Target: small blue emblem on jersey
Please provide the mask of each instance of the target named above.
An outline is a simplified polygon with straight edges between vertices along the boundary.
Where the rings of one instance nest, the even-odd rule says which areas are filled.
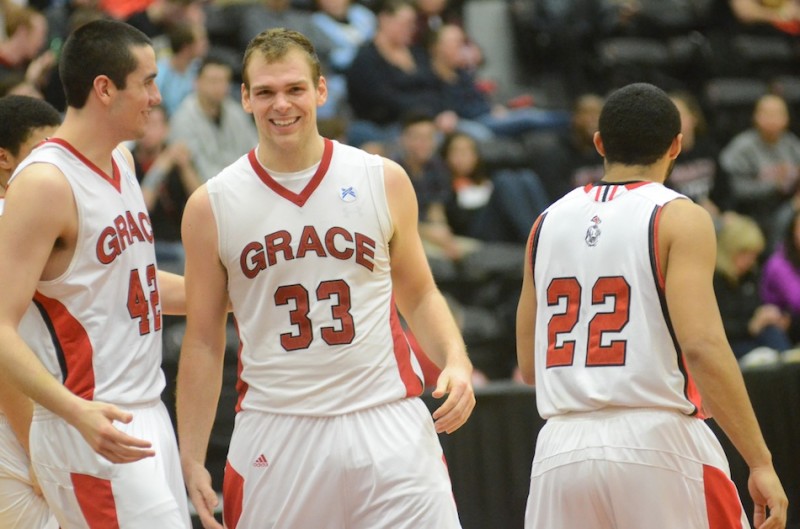
[[[356,190],[352,186],[344,188],[340,188],[340,198],[345,202],[354,202],[357,198]]]
[[[601,232],[599,225],[602,221],[599,217],[595,215],[591,220],[592,224],[588,228],[585,237],[585,241],[588,246],[592,247],[597,245]]]

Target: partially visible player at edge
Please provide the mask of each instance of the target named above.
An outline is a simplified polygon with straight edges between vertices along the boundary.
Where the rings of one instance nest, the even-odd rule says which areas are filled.
[[[538,217],[531,232],[517,317],[517,354],[523,380],[536,385],[538,411],[547,421],[537,438],[525,524],[526,529],[549,527],[637,529],[656,526],[696,529],[749,527],[721,445],[702,418],[712,414],[750,467],[748,487],[755,504],[754,522],[758,529],[785,528],[788,503],[749,400],[738,365],[726,339],[712,285],[716,248],[713,224],[706,210],[662,185],[681,150],[680,115],[667,95],[653,85],[638,83],[617,90],[605,102],[593,143],[605,160],[605,174],[601,182],[573,190]]]
[[[155,53],[146,35],[124,23],[99,19],[74,30],[63,48],[59,67],[68,106],[63,123],[50,139],[35,149],[19,166],[9,185],[0,232],[0,370],[20,389],[42,406],[36,409],[30,432],[31,459],[45,497],[63,529],[104,527],[189,529],[191,525],[172,424],[160,397],[165,384],[161,368],[161,314],[183,313],[185,298],[181,276],[157,272],[152,229],[129,152],[118,144],[142,136],[152,107],[161,101],[155,82],[156,70]],[[55,351],[30,350],[16,329],[32,298],[48,327]]]
[[[189,494],[206,529],[221,527],[212,514],[217,502],[204,461],[220,390],[228,299],[232,302],[240,339],[240,398],[223,484],[225,528],[283,528],[342,527],[368,529],[379,527],[452,529],[460,527],[450,483],[436,432],[453,432],[470,416],[475,402],[471,381],[472,367],[454,319],[433,280],[417,230],[417,205],[409,176],[394,162],[322,137],[317,130],[316,109],[326,101],[327,89],[314,48],[307,38],[294,31],[274,29],[253,38],[243,60],[243,108],[254,115],[259,135],[258,146],[193,193],[184,212],[182,232],[186,251],[187,327],[180,358],[177,388],[178,429],[182,463]],[[433,396],[447,398],[432,416],[418,397],[422,391],[421,373],[400,327],[395,302],[422,346],[442,370]]]
[[[29,398],[5,380],[0,380],[0,527],[7,529],[57,529],[58,525],[43,497],[34,473],[30,467],[29,446],[29,433],[33,412],[33,405]],[[44,100],[23,96],[10,95],[0,98],[0,217],[3,213],[5,192],[11,177],[19,163],[31,152],[32,148],[52,134],[61,123],[61,117],[55,108]],[[34,347],[47,342],[49,336],[35,306],[31,305],[20,323],[20,333],[29,345]]]

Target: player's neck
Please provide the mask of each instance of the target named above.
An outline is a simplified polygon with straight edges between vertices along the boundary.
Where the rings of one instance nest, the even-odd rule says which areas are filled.
[[[316,140],[284,143],[269,141],[260,141],[257,155],[262,165],[278,172],[289,173],[301,171],[318,163],[322,159],[324,148],[324,142],[322,136],[317,135]]]
[[[632,166],[620,164],[606,164],[605,172],[602,181],[610,183],[623,183],[639,181],[643,181],[660,183],[664,182],[665,171],[659,167],[653,166],[641,166],[643,165]]]
[[[112,169],[111,162],[111,153],[123,140],[111,131],[105,131],[100,123],[95,120],[86,119],[86,116],[71,114],[74,109],[68,108],[64,121],[53,137],[63,139],[86,158],[91,161],[102,170],[110,173]]]

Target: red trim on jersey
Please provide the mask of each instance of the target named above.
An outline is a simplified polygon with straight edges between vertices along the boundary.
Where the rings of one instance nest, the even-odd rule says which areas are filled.
[[[88,475],[71,472],[70,476],[75,496],[85,519],[90,529],[119,529],[119,525],[111,481]]]
[[[111,158],[112,166],[112,176],[108,175],[90,160],[87,158],[68,142],[61,138],[51,138],[42,143],[54,143],[63,147],[73,154],[76,157],[84,164],[114,187],[117,191],[121,193],[121,179],[119,169],[113,157]]]
[[[243,365],[241,355],[243,348],[243,344],[238,328],[238,323],[234,317],[233,323],[236,329],[237,335],[239,338],[239,344],[237,352],[237,376],[236,389],[239,396],[238,397],[235,409],[236,413],[241,412],[242,403],[249,388],[248,384],[242,380],[241,375],[243,369]]]
[[[333,148],[333,144],[328,138],[323,138],[324,142],[324,149],[322,158],[315,174],[299,195],[287,189],[276,181],[264,168],[258,160],[254,149],[248,153],[248,159],[252,168],[265,185],[282,197],[299,206],[302,207],[321,182],[329,167],[332,156]]]
[[[710,529],[721,529],[742,528],[742,508],[736,488],[734,484],[723,471],[713,466],[703,465],[703,478],[707,515]]]
[[[223,518],[225,529],[236,529],[243,510],[244,478],[233,468],[229,461],[226,461],[223,483]]]
[[[414,370],[411,361],[412,352],[405,334],[401,325],[394,301],[394,296],[392,296],[390,314],[390,327],[393,340],[393,348],[396,361],[401,379],[406,389],[406,397],[419,396],[423,390],[423,385],[418,375]]]
[[[405,328],[404,332],[411,348],[420,365],[423,374],[424,384],[427,387],[435,387],[437,384],[439,375],[441,374],[441,370],[428,356],[422,349],[411,329]]]
[[[531,278],[533,281],[533,276],[535,269],[535,256],[536,248],[538,245],[538,237],[540,226],[547,213],[543,213],[536,218],[530,232],[526,252],[526,257],[527,261],[531,266]]]
[[[659,246],[658,242],[659,238],[660,217],[663,212],[663,207],[659,207],[656,213],[653,225],[653,246],[651,249],[656,267],[656,273],[659,286],[662,290],[665,289],[665,277],[663,273],[663,269],[660,257]]]
[[[52,324],[55,339],[63,352],[66,368],[64,386],[77,396],[92,401],[95,387],[95,380],[93,366],[93,348],[87,332],[80,323],[61,302],[36,292],[34,299],[46,313]]]
[[[693,416],[701,419],[707,418],[704,412],[702,404],[702,398],[694,380],[690,373],[683,354],[681,353],[679,358],[686,378],[685,393],[686,398],[694,405],[698,412]]]
[[[652,183],[654,182],[644,181],[636,181],[638,182],[633,182],[625,184],[625,188],[628,190],[632,190]]]

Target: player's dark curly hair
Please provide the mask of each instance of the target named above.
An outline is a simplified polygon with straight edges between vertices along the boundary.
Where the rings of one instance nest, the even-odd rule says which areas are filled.
[[[9,151],[12,155],[17,156],[23,143],[27,141],[34,129],[45,127],[54,127],[61,124],[61,117],[57,110],[46,101],[26,96],[16,95],[8,95],[0,99],[0,147]]]
[[[665,154],[675,137],[680,133],[681,125],[679,111],[666,93],[658,87],[645,83],[633,83],[617,90],[608,97],[603,107],[599,120],[599,130],[605,150],[605,158],[608,163],[618,163],[626,165],[651,165]]]

